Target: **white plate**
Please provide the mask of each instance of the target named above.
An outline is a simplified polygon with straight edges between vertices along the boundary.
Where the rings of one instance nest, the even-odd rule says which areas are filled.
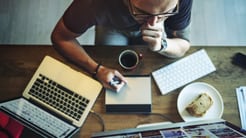
[[[222,98],[219,92],[212,86],[206,83],[200,82],[194,82],[196,83],[192,83],[183,88],[178,97],[177,104],[178,111],[183,120],[187,122],[192,121],[205,120],[212,119],[221,118],[221,117],[223,113],[224,107]],[[187,112],[185,108],[200,94],[206,92],[212,99],[213,100],[213,104],[209,109],[204,116],[200,117],[196,117],[192,116]]]

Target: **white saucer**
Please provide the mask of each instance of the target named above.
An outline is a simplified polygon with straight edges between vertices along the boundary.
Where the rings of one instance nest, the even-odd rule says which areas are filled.
[[[212,119],[221,118],[221,117],[223,113],[224,107],[222,98],[219,92],[212,86],[206,83],[200,82],[196,82],[188,85],[183,88],[178,97],[177,104],[178,111],[183,120],[187,122],[193,121],[204,120]],[[200,94],[206,92],[212,99],[213,100],[213,104],[209,109],[204,116],[200,117],[196,117],[192,116],[187,112],[185,108]]]

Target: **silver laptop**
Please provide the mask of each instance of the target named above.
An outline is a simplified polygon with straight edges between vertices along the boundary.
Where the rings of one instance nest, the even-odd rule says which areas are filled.
[[[23,93],[22,97],[0,103],[0,109],[24,124],[27,127],[44,137],[61,137],[59,138],[71,137],[74,133],[78,131],[85,121],[92,107],[102,88],[102,85],[98,82],[82,73],[74,70],[68,66],[53,58],[48,56],[46,56],[38,68],[25,89]]]

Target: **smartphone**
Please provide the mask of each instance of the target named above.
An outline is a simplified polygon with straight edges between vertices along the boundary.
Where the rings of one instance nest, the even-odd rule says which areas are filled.
[[[122,81],[117,77],[115,75],[110,83],[110,85],[113,85],[111,86],[116,85],[117,85],[117,88],[115,92],[118,92],[116,93],[120,92],[120,91],[122,88],[123,87],[126,85],[125,82]]]
[[[237,53],[236,52],[232,58],[232,64],[236,65],[245,69],[246,69],[246,55],[240,52]]]

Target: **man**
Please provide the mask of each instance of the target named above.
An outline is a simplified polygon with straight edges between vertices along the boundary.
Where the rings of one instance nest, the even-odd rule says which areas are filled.
[[[192,0],[74,0],[57,24],[52,34],[51,39],[54,46],[58,51],[66,57],[85,69],[92,74],[102,83],[105,88],[118,89],[118,86],[112,86],[108,84],[115,76],[124,82],[126,82],[125,78],[117,70],[109,68],[99,64],[90,57],[76,39],[79,36],[92,26],[96,25],[96,39],[95,41],[96,45],[138,45],[142,44],[144,45],[154,52],[157,52],[168,57],[174,58],[183,56],[190,47],[189,38],[189,28],[192,4]]]

